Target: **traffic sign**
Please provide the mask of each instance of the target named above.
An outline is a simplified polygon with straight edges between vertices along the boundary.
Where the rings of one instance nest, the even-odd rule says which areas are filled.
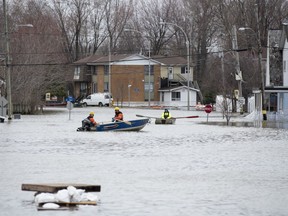
[[[74,102],[75,100],[76,99],[71,96],[69,96],[66,98],[66,102]]]
[[[211,113],[213,108],[212,107],[210,104],[206,104],[208,105],[205,105],[204,110],[206,113]]]

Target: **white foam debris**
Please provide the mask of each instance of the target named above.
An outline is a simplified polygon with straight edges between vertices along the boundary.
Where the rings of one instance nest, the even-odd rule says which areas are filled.
[[[42,208],[51,209],[56,209],[60,208],[60,205],[53,203],[45,203],[42,207]]]
[[[64,202],[68,203],[71,202],[81,202],[90,201],[97,202],[98,200],[98,196],[91,193],[86,193],[85,190],[81,189],[78,189],[73,186],[68,186],[67,189],[63,189],[54,194],[50,193],[42,193],[38,194],[35,198],[35,202],[38,204],[41,203],[45,203]]]

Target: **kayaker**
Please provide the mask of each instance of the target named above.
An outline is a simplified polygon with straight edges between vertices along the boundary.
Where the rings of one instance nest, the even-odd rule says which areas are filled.
[[[115,111],[115,115],[112,119],[112,122],[117,121],[115,122],[119,121],[123,121],[124,117],[122,112],[120,111],[119,107],[115,107],[114,109]]]
[[[97,124],[97,123],[94,119],[94,112],[90,112],[88,117],[82,121],[82,127],[87,130],[91,130],[89,129]]]
[[[161,118],[164,119],[170,119],[172,117],[169,111],[167,110],[169,109],[165,109],[163,113],[162,114]]]

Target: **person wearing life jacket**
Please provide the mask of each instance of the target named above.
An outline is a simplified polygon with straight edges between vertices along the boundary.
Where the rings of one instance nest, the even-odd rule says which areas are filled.
[[[169,111],[167,110],[169,109],[165,109],[163,113],[162,114],[161,118],[164,119],[170,119],[172,117]]]
[[[90,112],[88,117],[82,121],[82,127],[87,130],[88,130],[92,129],[90,128],[96,125],[97,123],[94,119],[94,112]]]
[[[120,111],[119,107],[115,107],[114,109],[115,111],[115,115],[112,119],[112,122],[117,121],[115,122],[119,121],[123,121],[124,117],[122,112]]]

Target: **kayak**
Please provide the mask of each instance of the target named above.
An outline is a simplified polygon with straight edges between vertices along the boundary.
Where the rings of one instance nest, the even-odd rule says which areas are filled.
[[[108,123],[101,123],[96,125],[89,128],[84,127],[84,126],[77,128],[77,131],[101,132],[106,131],[139,131],[145,127],[148,122],[149,124],[149,119],[147,118],[145,119],[134,120],[124,121],[120,121]]]
[[[176,118],[164,119],[160,118],[156,118],[155,120],[155,124],[175,124]]]

